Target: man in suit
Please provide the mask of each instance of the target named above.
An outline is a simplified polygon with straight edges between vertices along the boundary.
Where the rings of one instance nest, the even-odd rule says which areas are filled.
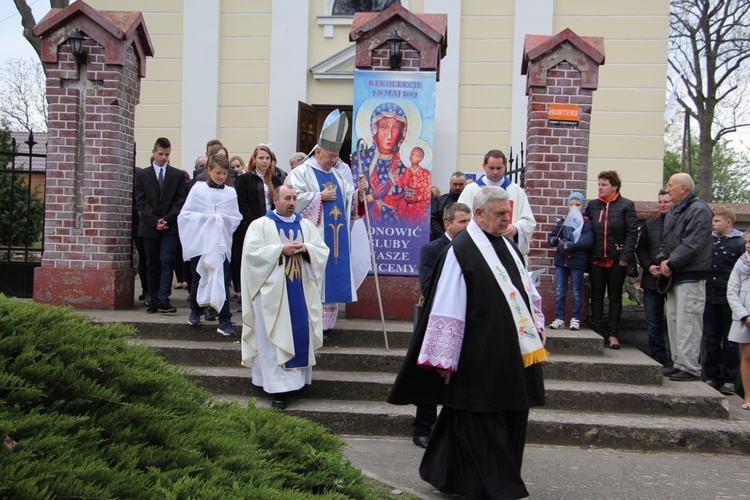
[[[430,241],[435,240],[441,237],[445,232],[443,224],[444,224],[443,215],[446,205],[457,202],[466,184],[466,178],[464,173],[457,171],[452,174],[450,181],[450,189],[448,193],[442,195],[433,201],[431,209],[431,232]]]
[[[452,203],[445,206],[443,213],[443,220],[444,234],[437,239],[430,242],[422,247],[420,255],[419,281],[422,294],[426,297],[430,290],[433,271],[439,256],[455,236],[466,228],[471,218],[471,210],[464,203]],[[413,443],[425,449],[429,442],[432,427],[437,417],[436,405],[417,405],[416,415],[412,425],[413,429]]]
[[[666,299],[666,295],[658,292],[656,284],[661,272],[657,256],[661,240],[665,217],[673,205],[669,194],[664,188],[658,192],[658,207],[660,215],[647,220],[641,230],[636,247],[636,254],[643,271],[641,281],[641,287],[644,293],[644,307],[647,327],[649,347],[652,359],[664,365],[667,360],[667,352],[665,340],[664,312]]]
[[[148,288],[152,298],[146,313],[173,313],[177,310],[171,305],[169,299],[171,292],[172,276],[176,251],[179,244],[179,237],[177,227],[177,217],[185,200],[186,194],[185,178],[182,171],[168,164],[171,151],[170,141],[165,138],[158,138],[153,149],[153,161],[150,167],[138,170],[135,175],[134,190],[135,204],[140,216],[138,235],[143,241],[146,258]]]

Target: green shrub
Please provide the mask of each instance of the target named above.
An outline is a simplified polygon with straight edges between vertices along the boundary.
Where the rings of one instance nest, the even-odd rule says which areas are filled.
[[[66,309],[12,300],[0,295],[0,442],[0,494],[1,498],[310,498],[377,498],[358,471],[341,454],[343,443],[316,424],[272,410],[215,402],[209,393],[187,380],[178,368],[168,365],[148,346],[127,344],[134,330],[121,324],[91,325],[86,318]]]

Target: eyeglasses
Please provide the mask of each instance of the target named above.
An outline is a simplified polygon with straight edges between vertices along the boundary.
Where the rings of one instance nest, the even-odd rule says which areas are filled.
[[[335,159],[334,160],[339,158],[339,155],[337,154],[330,154],[326,151],[323,149],[319,149],[320,152],[324,154],[327,158],[331,159]]]

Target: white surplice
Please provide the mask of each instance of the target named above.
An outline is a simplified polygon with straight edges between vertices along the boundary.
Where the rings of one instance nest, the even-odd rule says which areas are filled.
[[[178,217],[178,227],[183,256],[185,261],[200,256],[197,271],[200,277],[196,298],[198,304],[202,306],[211,306],[220,311],[226,299],[226,293],[223,267],[224,259],[231,260],[232,236],[242,219],[238,204],[235,188],[227,186],[221,189],[210,188],[206,182],[197,182],[190,191]]]

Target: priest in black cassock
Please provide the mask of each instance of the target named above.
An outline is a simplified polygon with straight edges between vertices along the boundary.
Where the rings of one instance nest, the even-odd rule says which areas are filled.
[[[545,399],[541,362],[549,355],[544,348],[543,320],[532,302],[533,285],[524,266],[522,255],[512,241],[502,236],[508,225],[511,209],[507,193],[502,188],[488,187],[479,191],[475,197],[473,218],[466,230],[457,235],[437,263],[425,309],[406,357],[388,399],[392,404],[443,404],[420,468],[421,477],[442,492],[473,498],[511,499],[527,497],[528,493],[520,474],[530,406],[543,406]]]

